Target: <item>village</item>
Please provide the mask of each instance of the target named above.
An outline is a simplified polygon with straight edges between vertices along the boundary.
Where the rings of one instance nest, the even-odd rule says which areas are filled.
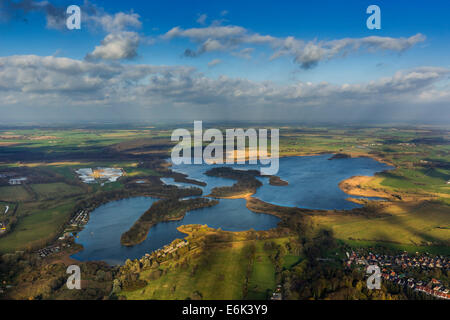
[[[427,281],[416,279],[412,277],[408,277],[408,271],[419,269],[425,271],[429,271],[435,269],[446,271],[450,271],[450,258],[442,256],[431,256],[427,254],[417,254],[412,257],[405,253],[394,256],[389,255],[375,254],[370,252],[367,254],[359,254],[353,251],[351,254],[347,252],[347,257],[346,266],[350,267],[353,265],[361,267],[365,267],[371,265],[377,265],[381,268],[381,276],[384,281],[388,281],[404,288],[408,288],[436,298],[450,300],[450,290],[444,286],[440,280],[432,278]]]
[[[44,258],[57,253],[61,252],[62,249],[71,247],[71,243],[74,237],[73,233],[67,228],[63,233],[58,239],[56,243],[41,249],[36,252],[39,257]],[[85,225],[86,225],[89,219],[89,212],[86,210],[82,210],[77,212],[73,218],[68,222],[68,227],[72,228],[81,229]]]
[[[152,261],[156,256],[156,259],[163,259],[167,257],[169,255],[174,253],[180,249],[189,245],[189,242],[186,240],[179,240],[181,241],[176,241],[174,242],[170,245],[166,245],[162,248],[158,250],[156,250],[151,254],[147,254],[142,258],[140,260],[141,263],[145,262],[145,260],[147,260]],[[194,247],[189,249],[192,250],[196,248]]]
[[[283,300],[282,293],[282,286],[278,284],[275,290],[270,298],[270,300],[280,301]]]
[[[62,250],[70,248],[72,245],[73,236],[70,232],[66,232],[60,237],[59,237],[57,242],[44,248],[38,250],[36,253],[40,258],[45,258],[50,256],[54,254],[60,253]]]
[[[44,258],[53,254],[58,253],[61,251],[61,247],[57,245],[54,245],[38,250],[37,253],[41,258]]]
[[[85,210],[81,210],[71,219],[69,223],[71,227],[78,228],[80,228],[87,224],[89,220],[89,212]]]

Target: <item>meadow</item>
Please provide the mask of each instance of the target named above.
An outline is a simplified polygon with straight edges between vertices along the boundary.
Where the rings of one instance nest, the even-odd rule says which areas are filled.
[[[423,251],[433,247],[441,249],[442,253],[450,253],[450,223],[448,207],[439,203],[431,202],[426,202],[422,203],[397,203],[383,206],[375,217],[357,215],[343,214],[327,215],[314,217],[315,222],[333,230],[336,238],[351,243],[364,242],[368,245],[382,244],[387,246],[406,247],[414,247],[418,251]]]
[[[41,200],[56,198],[61,198],[75,195],[84,193],[83,189],[77,186],[71,186],[67,184],[58,182],[57,183],[41,184],[35,184],[31,185],[31,187]]]
[[[13,231],[0,239],[0,252],[14,252],[38,246],[45,246],[46,243],[59,235],[64,225],[70,217],[74,204],[73,202],[55,204],[44,209],[34,208],[22,208],[19,205],[19,210],[33,210],[33,212],[19,219],[19,220]]]
[[[0,187],[0,201],[9,202],[15,202],[28,201],[32,199],[32,197],[26,189],[22,186],[2,186],[4,187]]]
[[[131,300],[162,299],[170,299],[183,300],[187,299],[230,300],[240,299],[263,300],[268,298],[276,288],[278,283],[276,266],[273,259],[277,253],[276,246],[284,247],[293,239],[287,238],[273,238],[265,240],[248,240],[248,232],[235,233],[225,240],[210,243],[205,247],[200,247],[186,253],[179,259],[174,259],[161,263],[158,269],[151,269],[140,272],[140,279],[148,282],[145,287],[130,291],[125,290],[120,294]],[[217,231],[203,227],[190,233],[186,239],[192,243],[198,243],[203,241],[204,237],[213,234],[217,235]],[[300,260],[300,256],[288,255],[285,251],[278,259],[284,262],[284,257],[288,257],[288,266],[284,269],[289,269],[294,263]]]

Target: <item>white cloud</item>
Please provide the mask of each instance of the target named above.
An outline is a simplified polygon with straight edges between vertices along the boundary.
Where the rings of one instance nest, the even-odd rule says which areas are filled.
[[[170,39],[184,37],[189,38],[196,41],[207,40],[208,38],[215,39],[223,39],[233,37],[239,37],[245,35],[247,29],[237,26],[209,26],[211,27],[199,28],[183,29],[179,27],[175,27],[170,30],[165,34],[163,36],[164,39]]]
[[[0,58],[0,109],[9,108],[12,114],[18,108],[29,105],[31,109],[42,110],[51,107],[73,108],[89,106],[89,113],[101,112],[101,108],[132,109],[135,115],[150,109],[154,118],[170,115],[206,117],[244,119],[256,117],[270,119],[300,120],[313,114],[325,121],[339,117],[356,117],[362,121],[378,117],[391,115],[397,111],[402,112],[400,119],[405,119],[421,110],[425,113],[424,120],[437,105],[440,109],[438,119],[449,118],[450,88],[448,84],[449,68],[425,67],[396,72],[393,76],[366,83],[340,85],[323,82],[317,83],[299,82],[287,85],[279,85],[270,81],[260,82],[222,76],[215,79],[209,78],[192,68],[143,65],[127,65],[75,60],[66,58],[31,56],[12,56]]]
[[[22,14],[25,15],[30,12],[42,12],[46,17],[46,27],[50,29],[56,29],[63,30],[66,26],[66,12],[67,6],[58,6],[53,4],[48,1],[33,1],[35,0],[20,1],[4,0],[0,5],[2,10],[1,15],[5,21]],[[96,28],[100,27],[105,31],[109,33],[123,31],[130,28],[136,29],[141,27],[140,16],[132,12],[128,13],[120,12],[113,14],[106,13],[103,9],[96,6],[87,1],[82,5],[80,5],[82,13],[82,20],[83,26],[87,25]]]
[[[96,6],[87,1],[82,6],[82,27],[86,26],[97,31],[99,28],[105,32],[109,33],[104,39],[101,44],[94,49],[93,52],[87,54],[86,58],[91,59],[105,59],[109,60],[130,59],[137,55],[137,49],[141,41],[140,37],[134,30],[141,28],[142,26],[139,15],[133,12],[126,13],[122,12],[111,14]],[[8,19],[21,13],[36,12],[40,12],[45,14],[47,22],[47,28],[56,29],[64,29],[66,20],[66,7],[58,7],[47,1],[35,1],[31,0],[18,2],[8,0],[1,4],[3,18]],[[155,40],[148,37],[143,37],[142,42],[146,44],[152,44]]]
[[[107,35],[100,45],[95,47],[94,51],[86,56],[87,59],[99,59],[112,60],[131,59],[137,56],[137,50],[140,42],[139,35],[135,32],[130,32],[122,31],[124,32],[114,33]]]
[[[242,58],[247,59],[251,59],[251,54],[253,53],[254,49],[255,48],[245,48],[241,50],[236,52],[232,52],[232,55]]]
[[[276,59],[282,56],[291,56],[295,62],[301,65],[301,67],[306,69],[312,67],[325,60],[329,60],[338,57],[342,57],[359,50],[365,50],[366,52],[387,51],[401,52],[409,49],[419,43],[425,41],[425,36],[420,33],[407,38],[402,37],[398,38],[374,36],[359,38],[347,38],[328,41],[307,41],[291,37],[282,38],[254,33],[242,27],[229,25],[230,26],[212,26],[200,28],[183,29],[179,27],[173,28],[161,37],[164,39],[186,38],[198,45],[197,50],[187,49],[185,55],[193,57],[207,52],[218,51],[230,51],[237,55],[235,50],[242,50],[239,46],[246,45],[267,45],[272,48],[274,52],[271,59]],[[243,56],[248,58],[248,54]]]
[[[205,14],[201,14],[196,21],[198,23],[202,25],[204,25],[206,21],[208,16]]]
[[[22,1],[2,0],[0,4],[1,11],[0,16],[3,20],[7,21],[12,18],[16,18],[21,15],[25,15],[31,12],[40,12],[46,15],[46,27],[49,29],[56,29],[60,30],[65,28],[66,14],[66,8],[58,7],[54,5],[48,1],[34,1],[32,0]]]
[[[290,55],[294,56],[294,61],[298,63],[304,68],[309,68],[324,60],[328,60],[340,56],[345,56],[352,52],[365,49],[369,52],[373,52],[381,50],[400,52],[407,50],[426,39],[422,34],[417,34],[408,38],[397,38],[373,36],[362,38],[350,38],[328,41],[315,41],[303,42],[290,37],[286,39],[279,50],[274,54],[273,59],[282,55]]]
[[[212,68],[213,67],[221,63],[223,61],[219,59],[215,59],[213,60],[208,63],[208,67]]]
[[[137,29],[141,28],[142,24],[140,20],[140,16],[135,13],[129,13],[119,12],[113,15],[105,13],[96,13],[92,15],[87,15],[85,19],[89,23],[93,24],[95,26],[99,26],[105,31],[110,33],[123,31],[129,29]]]

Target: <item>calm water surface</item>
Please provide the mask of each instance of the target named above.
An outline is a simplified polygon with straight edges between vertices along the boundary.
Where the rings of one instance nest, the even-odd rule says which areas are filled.
[[[91,213],[89,222],[79,234],[76,242],[82,245],[85,249],[72,257],[82,261],[105,261],[110,264],[123,264],[126,259],[135,259],[160,248],[178,238],[182,238],[186,236],[176,230],[178,226],[190,224],[205,224],[213,228],[220,228],[227,231],[266,230],[276,227],[279,219],[273,216],[255,213],[247,209],[245,199],[221,199],[217,206],[191,211],[181,221],[160,223],[150,229],[147,239],[142,243],[130,248],[120,245],[121,234],[127,231],[133,224],[158,199],[146,197],[136,197],[112,202],[99,207]],[[284,206],[318,209],[351,209],[361,206],[346,200],[349,196],[338,188],[339,182],[356,175],[372,176],[377,172],[393,168],[369,158],[360,158],[327,160],[333,155],[321,155],[323,156],[281,158],[278,176],[289,182],[289,186],[271,186],[266,178],[258,178],[264,184],[257,192],[255,196],[266,202]],[[174,165],[172,170],[187,174],[189,178],[206,182],[207,186],[201,188],[206,196],[215,187],[234,185],[234,180],[206,176],[204,173],[209,169],[227,165]],[[178,183],[169,178],[162,178],[163,182],[181,187],[192,187],[192,184]],[[233,165],[234,168],[243,170],[260,169],[257,165]]]
[[[280,159],[278,176],[282,179],[289,182],[289,186],[271,186],[267,178],[259,178],[263,185],[254,196],[266,202],[282,206],[327,210],[338,209],[345,210],[362,207],[358,204],[345,200],[351,197],[339,188],[339,183],[353,176],[372,176],[378,172],[394,168],[369,158],[354,158],[329,160],[332,154],[304,157],[286,157]],[[172,170],[186,174],[191,178],[206,182],[207,186],[203,188],[205,195],[209,194],[214,187],[234,185],[235,181],[230,179],[209,177],[203,173],[214,167],[230,166],[236,169],[248,170],[253,169],[260,170],[258,165],[187,165],[172,165]],[[173,183],[173,179],[164,181],[169,184]]]
[[[133,247],[125,247],[120,244],[121,234],[127,231],[132,225],[151,205],[156,199],[141,197],[112,202],[98,208],[91,213],[89,222],[83,231],[79,232],[79,238],[75,241],[83,246],[84,250],[71,257],[83,261],[95,261],[102,260],[112,265],[124,263],[126,259],[135,259],[160,248],[178,238],[184,238],[186,235],[179,232],[176,228],[182,225],[197,224],[207,225],[213,228],[220,228],[227,231],[268,230],[276,227],[279,219],[270,215],[254,213],[246,208],[245,199],[227,200],[229,199],[220,200],[219,204],[213,207],[200,209],[188,212],[183,220],[160,223],[151,228],[147,238],[144,242]]]

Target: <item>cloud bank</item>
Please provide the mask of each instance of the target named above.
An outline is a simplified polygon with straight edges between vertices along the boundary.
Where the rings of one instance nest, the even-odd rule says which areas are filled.
[[[248,50],[252,48],[240,49],[241,46],[256,45],[267,45],[273,49],[273,54],[271,59],[276,59],[282,56],[291,56],[294,62],[306,69],[316,66],[319,62],[345,56],[351,53],[361,50],[368,52],[385,51],[402,52],[409,49],[419,43],[425,41],[426,37],[419,33],[407,38],[402,37],[397,38],[374,36],[359,38],[348,38],[326,41],[307,41],[293,37],[280,38],[251,32],[243,27],[237,26],[208,26],[210,27],[183,29],[179,27],[174,27],[162,36],[162,39],[171,40],[177,38],[185,38],[198,45],[196,50],[186,49],[184,55],[188,57],[196,57],[202,54],[215,51],[230,52],[237,56],[244,50]]]
[[[449,114],[448,102],[450,97],[450,88],[448,84],[449,68],[424,67],[400,71],[389,77],[380,79],[367,83],[338,85],[325,82],[318,83],[300,82],[288,85],[279,85],[272,82],[259,82],[223,76],[213,80],[193,68],[164,66],[111,64],[47,56],[23,55],[0,58],[0,98],[3,112],[7,109],[13,116],[15,108],[25,106],[31,109],[49,110],[62,107],[87,111],[91,114],[100,114],[104,110],[137,110],[138,115],[143,112],[152,119],[160,119],[169,115],[175,119],[188,115],[200,119],[207,117],[218,119],[225,117],[236,120],[267,119],[294,120],[297,115],[302,122],[310,114],[318,114],[324,121],[333,119],[334,115],[347,110],[359,115],[361,121],[369,120],[374,115],[388,117],[400,110],[408,112],[412,115],[423,107],[430,108],[439,107],[442,113],[436,116],[442,119]],[[402,114],[403,119],[409,118],[407,114]]]
[[[450,118],[450,98],[449,69],[425,66],[397,72],[388,77],[362,83],[340,84],[301,81],[283,85],[268,81],[255,81],[225,76],[211,78],[194,68],[183,66],[160,66],[145,64],[124,64],[123,60],[130,60],[138,56],[139,46],[147,41],[145,35],[139,32],[142,26],[141,17],[134,12],[110,14],[86,1],[82,7],[84,27],[104,34],[104,39],[81,60],[52,56],[20,55],[0,57],[0,114],[3,121],[27,119],[46,122],[51,118],[79,120],[125,120],[156,121],[160,119],[181,120],[261,120],[343,122],[383,122],[434,121],[447,123]],[[397,38],[376,36],[327,40],[306,40],[293,37],[277,37],[255,33],[241,26],[223,25],[224,21],[214,21],[207,27],[207,14],[200,14],[195,21],[203,27],[187,29],[175,27],[160,35],[156,41],[172,41],[185,38],[196,47],[185,49],[184,56],[193,58],[212,53],[225,53],[248,60],[260,46],[270,49],[270,60],[288,57],[301,68],[310,69],[325,61],[345,57],[358,52],[374,53],[387,51],[401,53],[425,41],[425,36],[421,34]],[[0,2],[0,19],[9,20],[36,10],[46,15],[46,28],[61,29],[65,24],[65,9],[57,7],[45,1],[6,1]],[[209,70],[219,65],[218,70],[227,62],[222,56],[213,57],[205,62]]]
[[[140,39],[138,34],[135,32],[126,32],[121,32],[108,34],[105,38],[101,43],[101,45],[97,46],[92,53],[87,54],[86,59],[90,60],[95,59],[114,60],[131,59],[137,56],[137,50],[139,46]]]

